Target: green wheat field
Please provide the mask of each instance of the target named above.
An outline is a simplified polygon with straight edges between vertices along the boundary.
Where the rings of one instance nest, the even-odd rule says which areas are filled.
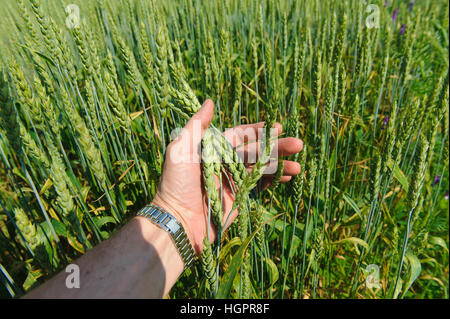
[[[183,274],[167,298],[375,298],[449,298],[449,76],[449,0],[260,0],[169,0],[3,0],[0,9],[0,251],[0,298],[18,298],[63,269],[92,247],[107,239],[155,195],[172,130],[182,127],[207,97],[217,104],[213,125],[220,131],[236,125],[265,121],[267,129],[277,121],[284,126],[283,136],[294,136],[304,140],[304,150],[289,160],[299,161],[303,172],[287,184],[278,184],[264,191],[257,185],[265,163],[260,160],[249,174],[234,150],[225,140],[213,141],[213,153],[220,148],[230,160],[212,167],[203,162],[203,175],[213,220],[222,213],[220,196],[208,180],[229,171],[236,186],[239,216],[229,230],[221,233],[219,242],[207,246],[196,265]]]

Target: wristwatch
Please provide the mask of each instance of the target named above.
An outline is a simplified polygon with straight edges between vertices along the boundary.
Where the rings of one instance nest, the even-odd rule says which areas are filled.
[[[138,211],[137,216],[142,216],[147,218],[155,224],[170,234],[180,254],[185,265],[185,269],[190,267],[195,260],[196,259],[196,255],[191,243],[181,223],[172,215],[160,207],[153,204],[150,204]]]

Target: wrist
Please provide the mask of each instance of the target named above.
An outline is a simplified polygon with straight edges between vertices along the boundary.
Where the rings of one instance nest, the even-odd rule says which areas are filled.
[[[196,214],[176,204],[169,202],[162,197],[157,193],[153,199],[151,204],[155,205],[165,210],[169,213],[173,215],[182,225],[189,240],[197,256],[201,253],[202,248],[203,236],[198,236],[199,232],[194,227],[195,223],[194,219]]]
[[[153,288],[152,295],[159,298],[165,296],[183,271],[184,267],[184,262],[176,246],[169,233],[164,230],[145,217],[141,216],[135,216],[131,223],[136,225],[142,234],[142,238],[145,243],[144,249],[140,250],[139,256],[145,256],[146,260],[142,263],[147,266],[144,271],[148,276],[144,277],[150,281]],[[161,277],[164,278],[162,287],[159,286]],[[130,250],[133,251],[139,245],[134,245]],[[157,276],[151,275],[157,273]]]

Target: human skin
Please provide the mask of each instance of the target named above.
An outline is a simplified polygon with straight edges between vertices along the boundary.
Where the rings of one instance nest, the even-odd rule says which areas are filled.
[[[164,298],[183,271],[184,264],[172,239],[169,234],[144,217],[135,217],[110,238],[92,249],[74,262],[80,268],[80,288],[67,288],[66,281],[69,274],[63,271],[39,287],[27,294],[24,298]],[[208,221],[207,197],[203,189],[200,156],[201,136],[210,125],[214,114],[214,103],[208,99],[202,107],[188,122],[179,137],[170,143],[168,147],[160,184],[152,203],[172,214],[183,226],[197,255],[201,253],[203,240],[207,236],[209,227],[209,239],[212,243],[216,237],[215,227]],[[239,150],[245,155],[253,151],[251,145],[257,145],[259,136],[255,134],[256,141],[242,135],[243,129],[256,131],[264,127],[264,123],[258,123],[225,130],[224,135],[234,147],[246,144]],[[224,216],[224,224],[227,219],[226,230],[239,213],[235,210],[231,212],[234,200],[233,187],[228,180],[222,178],[222,189]],[[302,141],[291,137],[276,139],[279,157],[292,155],[300,152],[303,146]],[[282,183],[288,182],[294,176],[300,173],[299,163],[285,160]],[[262,180],[263,187],[269,187],[274,175],[265,175]],[[190,161],[179,161],[180,152],[189,152]],[[282,133],[282,127],[278,122],[275,126],[277,137]],[[194,134],[195,128],[200,128],[201,134]],[[216,186],[221,187],[217,178]],[[251,170],[251,165],[246,166]],[[187,148],[186,143],[191,144]]]

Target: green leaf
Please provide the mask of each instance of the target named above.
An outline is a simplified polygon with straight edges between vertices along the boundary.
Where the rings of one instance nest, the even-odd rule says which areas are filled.
[[[421,264],[417,256],[412,253],[412,252],[408,251],[405,256],[409,263],[409,277],[406,283],[405,288],[403,292],[402,297],[403,298],[409,289],[415,281],[419,276],[421,272],[422,269]]]
[[[249,245],[249,244],[258,231],[267,223],[271,221],[269,220],[262,225],[258,228],[254,230],[250,236],[246,239],[233,257],[231,262],[227,270],[223,275],[222,280],[219,287],[216,295],[216,299],[225,299],[229,297],[234,280],[241,266],[244,256],[244,254]],[[280,214],[272,218],[274,219],[282,215]]]
[[[356,244],[358,244],[362,246],[367,250],[369,250],[369,246],[366,241],[363,240],[359,238],[354,237],[350,237],[334,242],[330,243],[333,244],[340,244],[344,243],[349,242]]]
[[[227,270],[224,274],[217,293],[216,299],[224,299],[228,298],[233,284],[233,281],[241,266],[244,256],[244,254],[250,242],[256,234],[257,230],[255,230],[244,242],[241,246],[237,252],[233,257],[231,262]]]
[[[397,298],[400,293],[402,289],[403,284],[402,280],[399,280],[395,288],[393,299],[397,299]]]
[[[111,216],[106,216],[102,217],[96,218],[95,217],[94,222],[99,229],[103,226],[109,223],[111,223],[116,224],[116,223],[115,219]]]
[[[58,235],[63,237],[67,237],[67,231],[66,227],[63,223],[58,221],[59,220],[53,219],[51,221],[53,226],[55,230]]]
[[[45,247],[47,253],[50,258],[51,259],[54,254],[54,249],[52,245],[51,244],[51,231],[49,226],[47,222],[46,221],[39,224],[40,227],[37,228],[38,234],[39,235],[40,235],[43,240]]]
[[[408,192],[409,186],[408,180],[403,172],[399,167],[398,165],[395,165],[395,167],[393,171],[393,175],[396,180],[400,183],[406,192]],[[394,163],[392,159],[391,158],[388,162],[388,167],[392,170]]]
[[[292,258],[293,256],[297,251],[300,245],[301,241],[301,240],[298,236],[294,234],[294,237],[292,239],[292,246],[290,250],[290,254],[289,258]],[[290,238],[292,237],[287,237]],[[288,249],[289,251],[289,248]]]
[[[308,238],[309,240],[311,233],[312,235],[313,226],[314,226],[312,222],[311,221],[308,225],[307,229],[306,230],[305,242],[308,242]]]
[[[229,252],[230,252],[231,248],[237,245],[241,244],[241,240],[239,237],[235,237],[229,241],[228,242],[220,251],[220,254],[219,261],[221,261],[228,256]]]
[[[29,51],[34,54],[38,55],[39,56],[43,59],[47,61],[47,62],[51,64],[55,67],[57,67],[57,64],[53,62],[50,58],[43,54],[37,51],[32,49],[29,47],[19,43],[14,43],[17,45]]]
[[[430,242],[430,244],[442,247],[443,248],[448,252],[449,251],[446,243],[442,238],[438,237],[431,237]]]
[[[346,203],[356,212],[361,219],[362,219],[362,215],[360,210],[357,204],[356,203],[348,194],[344,193],[343,194],[343,198]],[[332,187],[338,192],[342,191],[341,190],[334,186]]]
[[[278,269],[275,264],[271,259],[265,258],[264,259],[264,260],[267,264],[269,267],[271,272],[271,276],[269,277],[271,280],[269,286],[272,287],[278,281],[279,277],[279,273]]]
[[[40,269],[36,270],[30,269],[28,273],[27,277],[23,285],[24,290],[27,291],[34,287],[38,282],[38,278],[42,277],[43,275],[42,271]]]
[[[83,246],[78,240],[77,238],[69,233],[67,238],[69,245],[73,247],[74,249],[83,254],[85,253],[85,250]]]
[[[285,237],[286,239],[284,244],[284,248],[286,253],[290,250],[290,255],[289,258],[290,258],[296,253],[299,246],[300,246],[301,240],[297,235],[298,233],[302,233],[304,228],[304,224],[297,223],[296,225],[294,235],[293,232],[293,226],[288,224],[285,228]],[[290,249],[291,241],[291,237],[292,239],[292,245],[291,249]],[[309,224],[312,225],[312,223]]]

